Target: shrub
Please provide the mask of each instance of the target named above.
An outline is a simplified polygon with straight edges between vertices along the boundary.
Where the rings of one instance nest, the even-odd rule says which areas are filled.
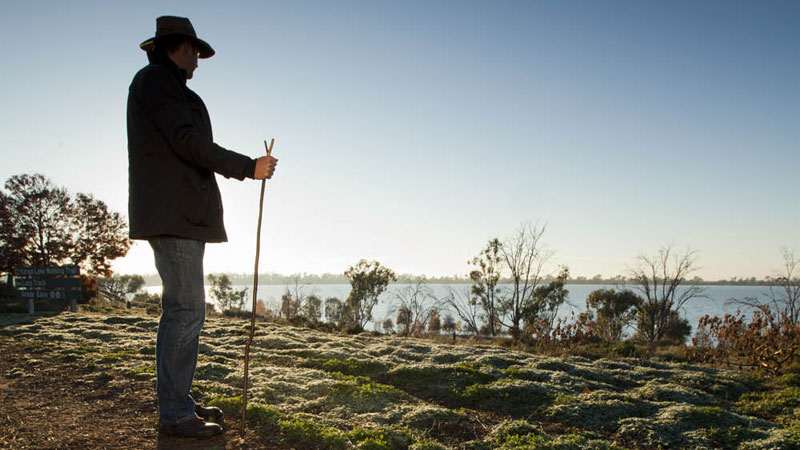
[[[731,364],[744,368],[764,370],[773,375],[779,374],[800,357],[800,326],[792,322],[784,312],[777,318],[768,306],[762,305],[753,314],[751,320],[747,322],[744,315],[739,311],[732,315],[726,314],[723,318],[704,316],[699,321],[697,335],[692,341],[697,348],[692,350],[692,356],[705,361]]]
[[[630,290],[598,289],[590,293],[586,299],[587,310],[596,310],[596,324],[595,331],[598,336],[608,341],[617,341],[621,339],[623,330],[629,323],[635,319],[637,310],[643,303],[643,299]]]

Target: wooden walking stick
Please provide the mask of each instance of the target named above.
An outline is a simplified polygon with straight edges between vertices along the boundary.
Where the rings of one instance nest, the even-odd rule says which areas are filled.
[[[258,271],[260,251],[260,245],[261,227],[263,212],[263,204],[266,180],[264,178],[261,185],[258,220],[257,225],[257,233],[255,263],[254,271],[253,294],[253,298],[251,316],[251,321],[248,339],[246,343],[244,363],[244,380],[242,402],[243,400],[240,436],[244,438],[246,422],[246,416],[248,393],[249,350],[254,337],[255,327],[258,277]],[[274,138],[272,138],[268,147],[265,139],[264,143],[268,158],[270,157],[274,142]]]

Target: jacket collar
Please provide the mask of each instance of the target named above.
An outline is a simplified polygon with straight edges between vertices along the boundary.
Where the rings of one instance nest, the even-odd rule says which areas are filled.
[[[185,70],[180,68],[164,53],[148,52],[147,54],[150,64],[154,64],[163,66],[169,69],[172,74],[183,84],[185,85],[187,80],[186,75],[187,75]]]

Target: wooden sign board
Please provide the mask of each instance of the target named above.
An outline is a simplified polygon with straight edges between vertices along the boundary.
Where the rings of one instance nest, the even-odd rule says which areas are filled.
[[[69,300],[71,312],[77,312],[77,300],[80,296],[81,279],[79,277],[79,267],[75,265],[66,265],[62,266],[22,266],[14,268],[16,294],[19,299],[27,299],[29,314],[34,312],[34,300]]]

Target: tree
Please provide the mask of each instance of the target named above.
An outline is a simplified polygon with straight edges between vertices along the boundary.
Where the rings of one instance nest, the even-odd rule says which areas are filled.
[[[299,284],[299,275],[293,276],[293,285],[287,282],[284,294],[281,299],[281,308],[280,312],[282,317],[289,318],[302,314],[310,319],[319,318],[321,314],[321,300],[312,294],[309,294],[309,290],[308,286]],[[311,298],[311,304],[308,303]]]
[[[454,311],[464,324],[466,331],[478,335],[480,330],[479,321],[479,317],[481,305],[478,298],[474,293],[474,286],[463,290],[458,290],[448,287],[448,295],[444,298],[444,302],[448,308]]]
[[[287,319],[292,317],[297,316],[301,308],[301,304],[299,300],[293,297],[288,289],[284,293],[281,298],[281,303],[280,316]]]
[[[537,224],[523,223],[514,236],[506,240],[500,248],[503,261],[511,279],[510,295],[504,301],[503,308],[508,314],[508,323],[503,323],[510,328],[512,336],[515,340],[520,338],[520,325],[527,314],[541,306],[536,304],[537,300],[534,293],[544,277],[545,266],[549,261],[553,253],[545,248],[541,242],[546,226]]]
[[[330,297],[325,300],[325,305],[324,307],[326,320],[330,323],[338,323],[342,318],[342,312],[343,306],[341,300],[334,297]]]
[[[586,299],[587,310],[596,310],[596,328],[598,336],[610,342],[620,341],[622,335],[622,330],[636,318],[637,311],[643,302],[643,299],[630,290],[598,289],[591,292]]]
[[[550,282],[546,284],[537,286],[534,290],[530,301],[525,302],[523,311],[521,312],[522,319],[527,326],[538,323],[542,325],[548,330],[552,329],[556,319],[559,309],[566,301],[569,292],[566,288],[566,283],[569,278],[569,269],[565,266],[561,270],[558,276]]]
[[[372,320],[372,310],[377,303],[380,295],[384,292],[390,281],[396,281],[396,274],[376,261],[369,262],[363,259],[354,266],[349,267],[345,274],[351,283],[351,291],[346,301],[346,305],[350,308],[354,324],[363,329],[366,324]]]
[[[271,312],[267,307],[263,299],[258,299],[256,305],[256,315],[262,317],[270,317]]]
[[[73,207],[66,189],[54,186],[50,180],[39,174],[13,176],[6,181],[5,188],[8,192],[6,206],[12,217],[12,233],[23,243],[21,249],[25,264],[42,265],[56,264],[70,257],[68,252],[70,237],[70,218],[73,214]]]
[[[12,286],[13,278],[13,271],[14,267],[25,264],[25,254],[24,249],[26,241],[16,228],[16,223],[10,208],[8,196],[2,191],[0,191],[0,272],[5,272],[7,275],[7,286]]]
[[[412,314],[408,308],[404,307],[397,308],[397,314],[396,321],[397,325],[403,327],[399,333],[407,337],[411,332],[412,326],[414,322],[411,318]]]
[[[322,311],[322,300],[316,296],[312,294],[307,297],[302,307],[302,312],[305,317],[314,321],[319,321],[321,317]]]
[[[670,245],[661,248],[658,253],[652,256],[640,255],[638,259],[638,265],[630,271],[632,279],[643,300],[638,309],[637,330],[639,336],[651,343],[657,343],[664,338],[668,330],[677,326],[676,321],[679,317],[679,311],[688,300],[704,296],[703,290],[699,285],[681,287],[688,275],[695,271],[696,259],[696,252],[689,249],[679,253],[674,251]]]
[[[770,292],[769,296],[772,304],[771,306],[774,316],[785,315],[788,322],[796,326],[800,326],[800,277],[797,271],[800,265],[800,261],[791,250],[782,249],[783,262],[783,266],[780,272],[775,276],[769,278],[770,284]]]
[[[498,284],[501,277],[501,260],[502,245],[498,239],[491,239],[487,244],[486,248],[477,256],[469,262],[477,268],[470,272],[469,277],[472,281],[471,292],[471,300],[475,299],[482,309],[488,333],[492,336],[496,336],[500,330],[501,302],[500,295],[498,291]],[[473,323],[478,333],[477,322]]]
[[[72,232],[73,238],[70,252],[70,257],[74,263],[80,265],[90,274],[97,274],[107,277],[111,275],[111,260],[121,257],[126,255],[131,245],[127,237],[127,227],[125,219],[118,213],[110,212],[106,204],[90,195],[78,193],[74,200],[73,214],[71,221],[73,225]]]
[[[0,271],[11,272],[19,264],[46,265],[71,263],[80,266],[83,271],[91,275],[111,276],[110,261],[126,254],[132,242],[128,239],[125,221],[119,213],[109,211],[105,203],[87,194],[78,193],[73,199],[64,188],[55,186],[48,178],[40,174],[13,176],[5,182],[6,193],[0,194]]]
[[[245,298],[249,289],[245,288],[237,290],[233,288],[232,284],[227,274],[218,275],[210,274],[207,277],[211,285],[210,294],[220,307],[222,312],[234,310],[241,310],[244,304]]]
[[[769,291],[766,295],[767,299],[763,300],[757,297],[746,297],[742,299],[730,299],[728,302],[764,312],[766,308],[776,319],[785,316],[788,323],[800,326],[800,276],[797,272],[800,267],[800,261],[788,248],[782,248],[783,263],[781,268],[775,272],[775,275],[766,277],[769,287]]]
[[[442,329],[447,333],[452,333],[455,331],[456,325],[454,318],[451,314],[447,314],[444,319],[442,323]]]
[[[139,292],[145,284],[144,278],[140,275],[114,275],[108,278],[102,278],[98,279],[98,286],[99,290],[109,297],[118,301],[127,302],[127,295]]]
[[[382,323],[382,326],[384,333],[388,334],[392,334],[394,331],[394,326],[392,321],[390,318],[386,318]]]
[[[438,311],[439,307],[439,303],[426,283],[424,277],[417,277],[413,283],[393,294],[393,310],[398,312],[397,319],[397,324],[405,326],[401,334],[406,335],[413,332],[412,325],[419,323],[425,324],[429,321],[430,317]],[[418,325],[415,329],[419,330]]]
[[[440,333],[442,329],[442,325],[438,310],[431,314],[428,320],[428,331],[432,333],[436,333],[436,334]]]

